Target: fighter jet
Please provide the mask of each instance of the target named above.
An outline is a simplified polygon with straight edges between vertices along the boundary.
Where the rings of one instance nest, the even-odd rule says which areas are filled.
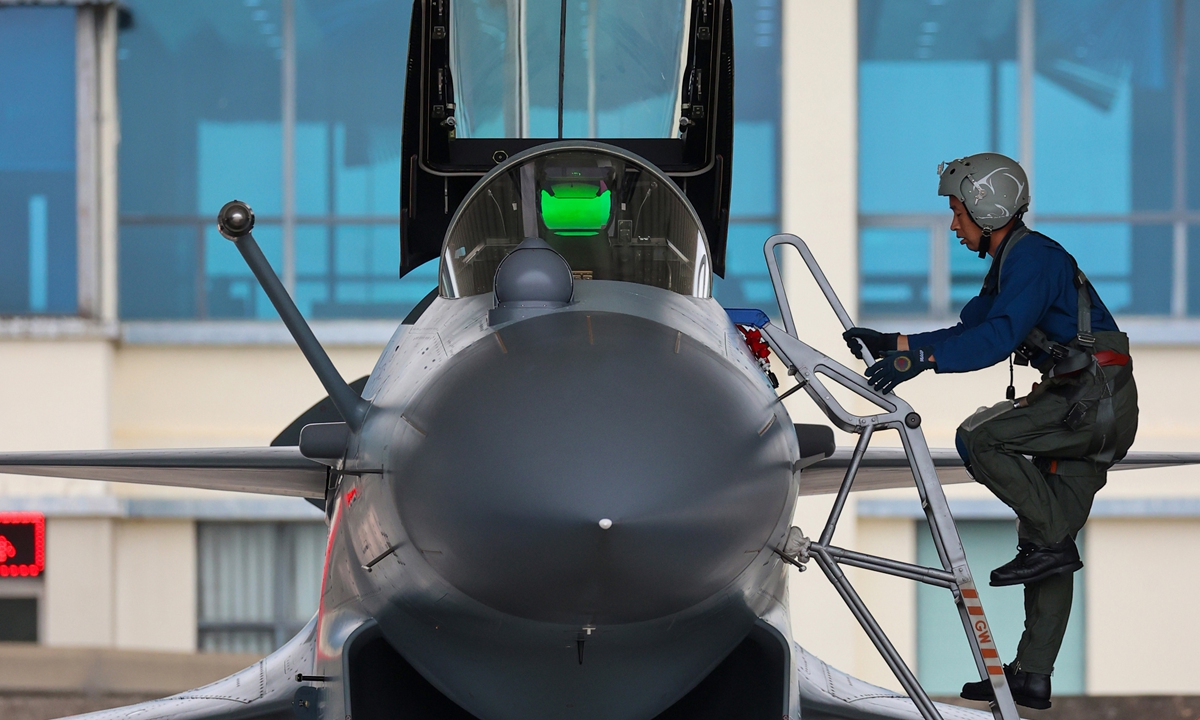
[[[934,704],[914,685],[911,699],[847,676],[803,650],[788,614],[788,576],[813,556],[837,583],[836,563],[870,563],[791,527],[796,503],[813,494],[909,485],[923,476],[931,508],[945,508],[934,467],[943,483],[968,480],[956,452],[926,450],[916,414],[899,397],[875,395],[860,375],[804,345],[785,297],[780,297],[781,329],[759,311],[726,311],[711,295],[713,274],[723,273],[732,147],[732,24],[728,1],[682,2],[679,45],[662,54],[678,64],[666,127],[661,136],[594,140],[528,137],[530,104],[499,108],[496,117],[518,129],[480,138],[486,112],[456,103],[453,79],[464,63],[453,1],[415,2],[403,139],[402,272],[438,257],[439,285],[397,329],[368,378],[349,384],[335,369],[253,239],[254,214],[247,202],[230,201],[216,221],[247,262],[328,393],[267,448],[17,453],[0,454],[4,472],[298,496],[323,506],[329,530],[319,610],[299,635],[262,661],[212,685],[153,702],[89,715],[93,720],[237,720],[257,718],[575,720],[985,717],[989,715]],[[835,451],[833,427],[794,425],[764,359],[770,348],[839,429],[861,434],[854,452]],[[971,587],[960,545],[937,570],[895,563],[893,569],[950,588],[968,605]],[[865,420],[839,407],[818,375],[846,384],[881,408]],[[903,450],[869,450],[874,427],[907,432]],[[1155,454],[1127,458],[1129,466],[1197,462],[1196,456]],[[775,245],[800,242],[777,235],[764,256],[781,291]],[[1010,700],[994,709],[995,716],[1016,717]],[[950,533],[949,511],[932,519]],[[567,64],[560,47],[559,98]]]

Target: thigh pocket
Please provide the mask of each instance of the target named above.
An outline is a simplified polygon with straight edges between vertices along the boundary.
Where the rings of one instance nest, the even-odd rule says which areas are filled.
[[[964,421],[960,426],[960,430],[969,433],[980,427],[983,423],[987,422],[1016,409],[1012,401],[1005,400],[990,407],[982,407]]]

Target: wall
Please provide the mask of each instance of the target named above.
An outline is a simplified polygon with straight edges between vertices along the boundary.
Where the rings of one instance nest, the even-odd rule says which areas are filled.
[[[288,345],[192,346],[119,344],[108,341],[12,338],[0,343],[0,367],[19,382],[0,383],[0,405],[8,410],[0,420],[0,448],[7,450],[92,449],[108,447],[199,447],[229,445],[262,446],[326,393],[297,349]],[[119,498],[207,499],[247,497],[200,490],[0,475],[0,497],[65,496],[47,522],[47,569],[42,582],[40,636],[47,646],[193,651],[196,643],[196,540],[194,519],[187,516],[154,520],[123,516]],[[369,374],[382,348],[369,346],[331,347],[332,360],[349,379]],[[91,502],[71,505],[70,496]]]

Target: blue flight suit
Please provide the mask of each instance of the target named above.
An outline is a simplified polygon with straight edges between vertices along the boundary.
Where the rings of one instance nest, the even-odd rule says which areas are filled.
[[[1076,336],[1078,296],[1074,283],[1075,262],[1062,246],[1040,233],[1027,231],[1004,258],[1004,284],[999,283],[999,261],[992,263],[980,294],[970,300],[960,313],[961,322],[952,327],[909,336],[908,343],[911,348],[931,346],[937,362],[936,372],[967,372],[989,367],[1009,357],[1035,326],[1041,328],[1051,340],[1065,344]],[[1116,323],[1094,289],[1088,289],[1092,297],[1092,332],[1119,331]],[[1000,258],[1010,238],[1025,227],[1017,223],[998,249],[995,257]]]
[[[1042,382],[1021,402],[1008,401],[981,410],[964,422],[956,434],[956,446],[977,479],[1014,510],[1019,520],[1019,541],[1047,547],[1079,533],[1087,519],[1095,493],[1105,484],[1108,467],[1127,453],[1137,428],[1137,400],[1127,339],[1091,285],[1091,331],[1096,338],[1095,350],[1119,354],[1126,360],[1121,366],[1097,367],[1060,378],[1047,376],[1053,360],[1043,352],[1030,361],[1044,371]],[[908,336],[909,347],[932,347],[938,372],[965,372],[992,366],[1014,352],[1036,326],[1051,340],[1064,345],[1075,339],[1079,330],[1075,261],[1060,245],[1043,235],[1028,230],[1019,220],[999,246],[981,291],[961,312],[961,322],[953,327]],[[1065,572],[1025,586],[1026,625],[1015,659],[1017,669],[1050,675],[1071,613],[1073,575]],[[1081,423],[1065,423],[1068,413],[1081,397],[1090,403]],[[1115,420],[1099,418],[1100,397],[1110,398]]]

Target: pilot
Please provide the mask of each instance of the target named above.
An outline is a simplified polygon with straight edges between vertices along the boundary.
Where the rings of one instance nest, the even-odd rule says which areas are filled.
[[[1025,627],[1013,663],[1004,666],[1016,703],[1036,709],[1050,708],[1050,676],[1066,629],[1072,601],[1072,573],[1083,566],[1074,539],[1086,522],[1095,493],[1106,484],[1106,471],[1126,454],[1136,435],[1138,408],[1127,338],[1073,258],[1062,246],[1021,222],[1030,199],[1027,176],[1015,160],[995,153],[982,153],[939,165],[939,195],[948,197],[953,217],[950,228],[970,251],[993,258],[979,294],[964,306],[957,326],[908,336],[855,327],[843,334],[853,352],[860,358],[863,345],[878,360],[865,371],[873,388],[885,393],[929,368],[939,373],[967,372],[992,366],[1015,354],[1017,363],[1034,365],[1043,375],[1029,394],[1018,399],[1010,382],[1006,400],[969,416],[956,431],[956,445],[973,477],[1014,510],[1018,518],[1018,553],[1012,561],[991,572],[991,586],[1024,585]],[[994,699],[989,680],[964,684],[961,697],[976,700]]]

